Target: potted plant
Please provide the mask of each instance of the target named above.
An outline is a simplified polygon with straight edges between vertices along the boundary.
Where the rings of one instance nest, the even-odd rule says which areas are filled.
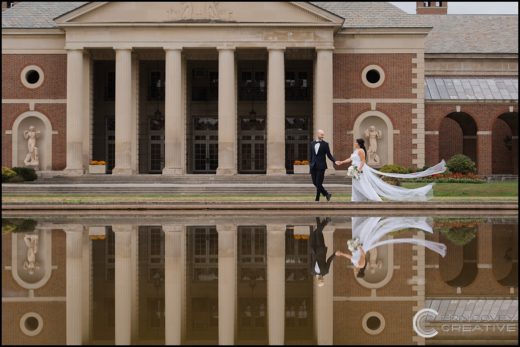
[[[106,172],[106,162],[104,161],[100,161],[92,160],[89,165],[89,173],[92,174],[105,174]]]
[[[294,172],[294,174],[309,174],[309,162],[306,160],[299,161],[301,160],[295,160],[293,164]]]

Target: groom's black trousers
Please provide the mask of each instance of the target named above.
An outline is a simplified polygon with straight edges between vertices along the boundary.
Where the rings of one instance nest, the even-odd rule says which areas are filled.
[[[311,169],[310,171],[312,179],[313,184],[316,188],[316,196],[315,200],[319,200],[320,196],[320,192],[323,196],[327,196],[329,194],[328,193],[323,186],[323,183],[325,174],[325,170],[315,169]]]

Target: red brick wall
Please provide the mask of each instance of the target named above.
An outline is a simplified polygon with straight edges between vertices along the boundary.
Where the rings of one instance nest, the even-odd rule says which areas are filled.
[[[460,111],[469,115],[475,122],[478,131],[492,131],[497,118],[504,113],[509,112],[509,106],[513,106],[514,112],[518,112],[518,104],[482,103],[461,104],[456,102],[450,103],[431,103],[425,102],[425,131],[439,131],[439,136],[433,135],[426,135],[426,165],[431,165],[437,163],[439,159],[439,138],[443,138],[443,134],[440,133],[443,129],[441,125],[445,117],[451,113],[456,112],[456,106],[460,105]],[[477,135],[476,146],[476,154],[478,173],[482,175],[490,175],[492,172],[492,165],[493,161],[492,154],[492,135],[483,135]]]
[[[333,55],[333,69],[334,73],[333,80],[333,92],[334,98],[413,98],[417,97],[412,93],[412,58],[416,58],[416,54],[360,54],[338,53]],[[385,79],[382,85],[377,88],[369,88],[363,84],[361,76],[362,70],[369,65],[378,65],[385,71]]]
[[[493,174],[511,174],[513,171],[513,151],[507,147],[504,141],[505,137],[512,137],[512,132],[510,126],[504,121],[498,118],[493,127],[492,146],[492,168]]]
[[[47,54],[37,55],[15,54],[2,54],[2,99],[66,99],[66,54]],[[66,162],[66,104],[61,103],[51,104],[41,104],[35,103],[35,111],[43,113],[50,120],[53,130],[58,131],[58,135],[52,135],[52,170],[61,170],[65,168]],[[12,138],[10,134],[5,134],[5,130],[10,130],[16,118],[21,114],[29,110],[29,104],[12,104],[2,103],[2,166],[12,166]],[[44,71],[44,81],[40,87],[33,89],[27,88],[22,84],[20,76],[22,69],[29,65],[37,65]]]
[[[66,64],[67,56],[64,54],[43,54],[39,55],[13,54],[2,54],[2,99],[66,99]],[[37,65],[44,71],[44,81],[40,87],[33,89],[26,88],[21,82],[20,73],[27,65]]]

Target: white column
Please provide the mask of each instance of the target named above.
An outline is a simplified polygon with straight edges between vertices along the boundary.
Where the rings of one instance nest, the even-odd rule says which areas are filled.
[[[267,224],[267,288],[268,322],[268,337],[270,345],[284,345],[285,320],[285,238],[286,224]]]
[[[233,175],[237,173],[237,157],[236,153],[237,145],[237,124],[235,76],[235,55],[234,48],[226,47],[218,47],[219,54],[218,103],[218,162],[217,175]]]
[[[132,57],[132,48],[116,48],[116,69],[115,122],[115,166],[112,173],[116,175],[130,175],[133,173],[132,166],[132,128],[133,124],[132,120],[132,67],[131,63]]]
[[[132,324],[132,269],[131,253],[132,225],[112,225],[115,236],[115,345],[127,345],[131,344]]]
[[[182,48],[165,48],[165,144],[165,166],[162,173],[166,175],[181,175],[186,172],[183,157],[185,149],[185,131],[186,127],[184,119],[182,93]]]
[[[84,173],[83,158],[83,149],[84,111],[83,93],[84,83],[83,49],[73,49],[67,51],[67,90],[66,121],[66,136],[67,140],[66,155],[66,167],[64,173],[68,175],[81,175]]]
[[[236,239],[237,234],[236,225],[230,224],[217,224],[218,238],[218,311],[219,345],[229,345],[234,344],[235,340],[236,287]]]
[[[83,137],[83,156],[82,160],[83,164],[83,167],[87,168],[91,159],[91,138],[92,121],[91,117],[92,113],[91,111],[92,101],[92,85],[91,62],[91,57],[89,53],[85,51],[83,57],[83,118],[83,127],[82,131]]]
[[[333,47],[327,47],[325,48],[317,48],[315,71],[314,110],[313,124],[314,134],[318,129],[322,129],[325,133],[325,139],[329,144],[331,153],[334,154],[333,135]],[[334,172],[335,168],[331,165],[328,165],[329,169],[327,171],[329,174]]]
[[[82,290],[84,285],[83,280],[83,269],[82,265],[83,245],[83,225],[72,224],[62,227],[66,233],[66,345],[80,345],[84,342],[82,333],[83,323]]]
[[[91,338],[91,315],[90,317],[91,309],[91,299],[92,291],[91,293],[92,285],[91,278],[92,274],[91,271],[92,265],[91,261],[92,249],[92,244],[88,232],[83,232],[82,241],[82,267],[81,275],[83,276],[82,281],[82,318],[82,339],[83,343],[88,343]]]
[[[185,280],[184,274],[183,247],[182,243],[183,239],[184,227],[181,225],[163,225],[163,229],[165,234],[165,323],[165,345],[178,345],[182,344],[182,305],[184,298],[183,284]]]
[[[314,293],[314,300],[315,326],[318,345],[333,345],[333,271],[334,261],[329,268],[329,273],[324,278],[325,283],[323,287],[318,287],[317,283],[315,275],[313,281]],[[326,226],[323,231],[325,245],[328,247],[328,251],[327,258],[331,255],[334,250],[333,241],[334,227],[330,226]]]
[[[284,48],[276,47],[270,47],[268,50],[268,69],[267,92],[267,175],[282,175],[286,174],[285,163],[285,83],[284,60]]]

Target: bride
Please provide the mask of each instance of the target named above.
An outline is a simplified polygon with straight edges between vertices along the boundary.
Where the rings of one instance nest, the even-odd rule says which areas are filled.
[[[366,156],[367,152],[364,143],[364,139],[356,139],[354,152],[346,160],[334,162],[337,166],[348,163],[352,163],[352,166],[357,168],[359,174],[358,178],[354,177],[352,180],[352,194],[351,201],[382,201],[382,197],[394,201],[424,201],[430,199],[433,195],[433,182],[423,187],[413,189],[409,189],[392,185],[383,181],[378,175],[399,178],[419,178],[441,173],[447,169],[444,160],[424,171],[408,174],[385,173],[372,168],[366,164]]]

